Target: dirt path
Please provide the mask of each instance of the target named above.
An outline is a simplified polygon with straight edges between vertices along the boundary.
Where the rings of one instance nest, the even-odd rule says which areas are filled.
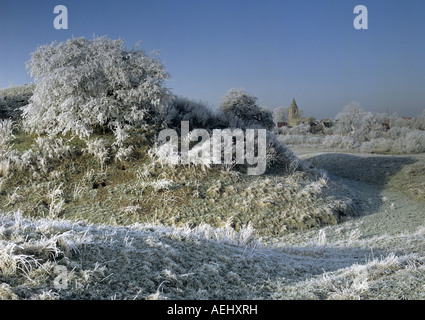
[[[314,149],[300,149],[294,148],[293,150],[299,158],[307,160],[317,167],[325,170],[331,179],[338,181],[349,188],[355,196],[354,202],[360,208],[361,216],[338,226],[328,228],[328,240],[339,240],[348,232],[356,232],[364,239],[373,237],[397,235],[403,233],[413,233],[420,227],[425,225],[425,202],[415,196],[411,190],[424,191],[421,187],[425,176],[422,171],[425,166],[425,155],[397,156],[363,154],[326,151]],[[303,234],[297,234],[292,241],[303,242],[314,235],[318,231],[314,231]],[[342,227],[347,229],[345,233],[338,232]]]

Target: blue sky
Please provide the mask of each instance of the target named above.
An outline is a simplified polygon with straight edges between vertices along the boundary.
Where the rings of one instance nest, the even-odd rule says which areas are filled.
[[[415,116],[425,110],[425,0],[255,0],[137,0],[103,1],[83,0],[2,1],[0,8],[0,87],[24,84],[32,81],[25,68],[25,63],[37,46],[80,36],[91,38],[93,34],[125,39],[127,47],[133,47],[136,42],[142,41],[141,47],[148,52],[157,50],[173,80],[166,84],[176,94],[203,101],[214,107],[218,106],[221,99],[229,89],[243,89],[258,98],[259,104],[273,109],[278,106],[289,106],[294,96],[306,115],[320,118],[333,117],[346,105],[353,101],[359,102],[364,109],[376,112],[396,112],[400,115]],[[60,4],[68,7],[69,30],[55,30],[53,8]],[[361,4],[368,8],[368,30],[357,30],[353,27],[354,7]]]

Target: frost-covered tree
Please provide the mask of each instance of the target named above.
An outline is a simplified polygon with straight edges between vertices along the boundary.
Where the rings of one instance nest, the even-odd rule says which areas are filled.
[[[422,130],[422,131],[425,130],[425,108],[422,113],[423,114],[418,115],[415,120],[415,129]]]
[[[273,110],[273,119],[275,123],[282,122],[288,122],[289,108],[281,106]]]
[[[366,141],[376,136],[376,134],[383,131],[383,128],[377,116],[370,112],[364,111],[358,104],[352,103],[344,108],[342,112],[338,113],[336,117],[335,133],[338,134],[355,137],[356,140],[360,142]]]
[[[132,126],[155,122],[162,107],[169,101],[170,93],[163,83],[170,77],[161,62],[155,57],[150,56],[137,47],[129,50],[125,48],[123,40],[112,40],[106,37],[94,37],[91,41],[84,38],[75,38],[59,43],[54,42],[50,45],[43,45],[31,54],[31,59],[26,63],[31,76],[35,78],[36,87],[28,105],[23,108],[24,126],[31,132],[39,134],[47,134],[51,136],[71,132],[85,139],[97,128],[109,128],[116,133],[118,146],[122,143],[121,138],[127,136],[122,132]]]
[[[231,114],[241,119],[248,124],[260,126],[270,130],[274,127],[273,116],[272,112],[268,108],[260,107],[257,103],[257,98],[253,96],[248,94],[242,90],[230,90],[223,98],[220,104],[220,109],[226,114]]]

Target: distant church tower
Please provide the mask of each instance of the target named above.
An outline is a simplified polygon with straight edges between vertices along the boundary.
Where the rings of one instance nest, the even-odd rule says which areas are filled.
[[[295,99],[293,99],[291,105],[289,109],[288,115],[289,121],[288,121],[289,126],[296,126],[297,124],[297,120],[299,117],[299,110],[297,105]]]

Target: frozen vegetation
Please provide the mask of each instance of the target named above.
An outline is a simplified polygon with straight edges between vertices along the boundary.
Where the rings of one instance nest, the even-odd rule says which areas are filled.
[[[277,244],[264,246],[255,236],[255,231],[248,226],[236,233],[229,223],[219,229],[203,224],[195,228],[183,227],[167,227],[155,223],[126,226],[91,225],[63,220],[23,218],[19,213],[1,215],[0,244],[0,264],[1,276],[0,297],[4,299],[424,299],[425,269],[424,263],[425,231],[423,227],[414,232],[388,236],[379,236],[364,238],[360,231],[347,225],[337,228],[321,230],[306,243],[297,245]],[[68,271],[64,289],[58,290],[55,286],[60,266],[65,266]],[[326,239],[333,234],[341,239],[330,241]]]
[[[277,115],[258,105],[256,98],[241,90],[229,90],[217,111],[198,101],[173,95],[165,86],[168,75],[159,59],[138,48],[126,49],[122,42],[102,37],[89,40],[79,38],[40,47],[32,54],[28,67],[36,82],[32,85],[0,89],[0,299],[424,299],[425,198],[423,145],[424,115],[408,120],[388,117],[391,129],[383,131],[380,117],[354,107],[347,108],[338,116],[339,122],[324,135],[312,135],[305,125],[273,132],[272,121]],[[168,153],[156,138],[161,129],[180,130],[181,121],[189,121],[190,129],[267,128],[267,168],[264,175],[247,176],[248,164],[215,164],[204,162],[182,166],[179,153]],[[193,152],[202,151],[203,146],[196,145]],[[386,153],[411,154],[395,156]],[[364,154],[371,152],[388,155]]]
[[[283,143],[290,146],[303,145],[307,145],[324,148],[357,151],[365,153],[408,154],[421,153],[425,152],[425,110],[415,118],[406,118],[400,117],[396,114],[376,114],[363,110],[356,103],[345,107],[343,111],[336,116],[336,124],[331,128],[326,128],[322,134],[314,134],[310,132],[310,125],[306,124],[301,124],[292,128],[285,127],[278,129],[278,140]]]

